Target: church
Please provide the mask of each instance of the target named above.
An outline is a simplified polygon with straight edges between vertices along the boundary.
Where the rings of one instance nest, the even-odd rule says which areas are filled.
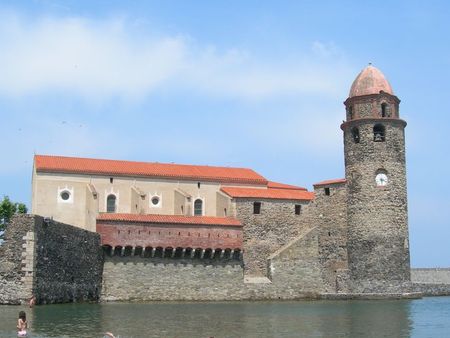
[[[298,186],[272,181],[251,169],[239,168],[126,161],[41,155],[35,155],[32,178],[32,213],[99,234],[104,253],[102,295],[103,300],[223,300],[246,299],[293,299],[321,295],[407,294],[411,292],[405,156],[405,121],[400,118],[399,101],[384,75],[370,63],[355,79],[345,102],[345,120],[340,127],[343,132],[345,167],[345,178],[325,180],[314,184],[314,192]]]

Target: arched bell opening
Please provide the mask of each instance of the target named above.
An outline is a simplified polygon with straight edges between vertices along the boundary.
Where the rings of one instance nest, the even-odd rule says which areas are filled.
[[[385,127],[381,124],[376,124],[373,128],[374,142],[384,142],[385,140]]]
[[[355,143],[359,143],[360,141],[360,136],[359,129],[356,127],[355,127],[351,129],[352,138],[354,142]]]

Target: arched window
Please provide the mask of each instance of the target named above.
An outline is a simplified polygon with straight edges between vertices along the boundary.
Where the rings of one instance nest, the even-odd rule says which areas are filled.
[[[379,124],[378,124],[373,127],[374,139],[375,142],[384,142],[385,140],[385,128],[383,125]]]
[[[381,117],[386,117],[390,116],[388,114],[388,105],[386,103],[382,103],[381,106]]]
[[[112,194],[111,194],[107,196],[107,211],[108,213],[112,213],[116,212],[116,196]]]
[[[203,201],[200,199],[196,199],[194,203],[194,215],[197,216],[202,216],[203,214]]]
[[[359,129],[355,127],[354,128],[353,127],[351,131],[353,139],[353,140],[355,143],[359,143],[360,142],[360,138]]]

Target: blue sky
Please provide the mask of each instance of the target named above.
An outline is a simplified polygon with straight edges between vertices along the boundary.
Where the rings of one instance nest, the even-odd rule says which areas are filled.
[[[339,126],[345,115],[343,104],[352,82],[361,69],[371,62],[385,74],[402,103],[400,114],[409,123],[406,131],[411,258],[413,266],[450,266],[450,187],[447,176],[450,164],[447,149],[450,142],[447,130],[450,123],[450,22],[450,5],[444,1],[119,1],[1,1],[0,9],[0,108],[3,145],[0,166],[0,195],[8,195],[14,200],[29,203],[33,153],[134,160],[250,167],[269,179],[309,187],[319,180],[344,177],[342,135]]]

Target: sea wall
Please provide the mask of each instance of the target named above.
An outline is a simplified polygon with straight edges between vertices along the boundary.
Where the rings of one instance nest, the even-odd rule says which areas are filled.
[[[413,283],[414,291],[423,293],[423,295],[428,296],[435,296],[450,295],[450,268],[412,268],[411,271],[411,282]]]
[[[249,278],[244,277],[243,260],[230,259],[160,258],[145,258],[138,256],[106,256],[103,271],[102,301],[144,301],[167,300],[191,300],[204,301],[237,300],[292,299],[317,298],[323,287],[321,280],[321,269],[318,258],[318,245],[316,228],[302,234],[272,255],[267,263],[270,278],[265,277]]]
[[[7,228],[4,244],[0,248],[0,304],[18,304],[26,302],[33,294],[36,298],[38,303],[55,303],[88,300],[97,300],[100,294],[103,260],[103,254],[100,247],[100,238],[98,234],[50,220],[46,220],[42,217],[33,215],[16,215]]]

